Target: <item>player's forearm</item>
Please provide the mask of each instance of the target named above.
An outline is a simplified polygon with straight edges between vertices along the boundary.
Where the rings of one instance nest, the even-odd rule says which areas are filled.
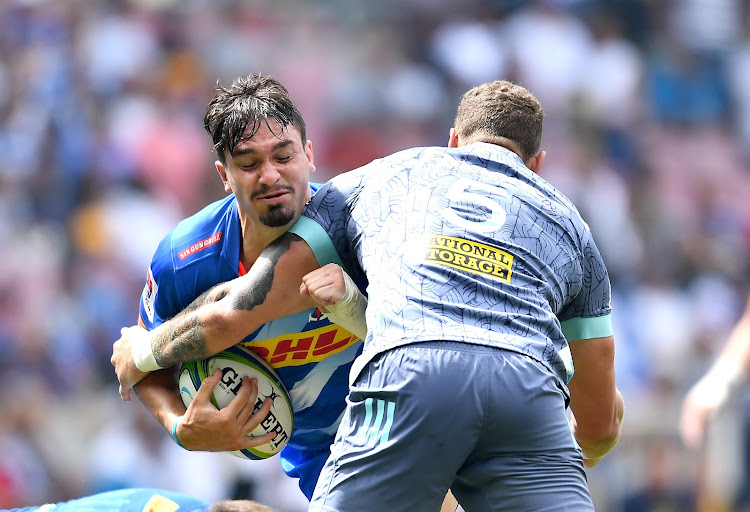
[[[140,401],[154,418],[169,432],[174,418],[185,413],[185,407],[178,392],[178,367],[173,367],[151,373],[136,385],[134,389]]]
[[[724,348],[712,367],[707,376],[726,383],[730,391],[746,378],[750,371],[750,301],[745,312],[732,330]]]
[[[624,402],[621,393],[617,390],[616,393],[612,415],[599,420],[586,422],[586,418],[575,418],[575,437],[583,452],[585,466],[590,467],[598,463],[619,441],[624,413]]]
[[[737,358],[741,363],[742,367],[742,371],[746,374],[750,373],[750,295],[747,300],[745,309],[743,314],[734,327],[731,332],[727,343],[728,349],[724,352],[727,352],[727,358]]]
[[[570,408],[573,414],[572,421],[574,435],[584,454],[584,463],[589,467],[594,465],[615,446],[619,438],[624,408],[623,398],[616,386],[616,380],[614,362],[615,348],[613,335],[599,338],[588,338],[571,341],[569,344],[576,371],[568,384],[570,395]]]
[[[156,362],[162,367],[169,367],[188,361],[200,360],[223,350],[239,342],[254,329],[237,318],[238,312],[231,303],[223,301],[207,304],[197,309],[184,312],[151,331],[151,346]]]

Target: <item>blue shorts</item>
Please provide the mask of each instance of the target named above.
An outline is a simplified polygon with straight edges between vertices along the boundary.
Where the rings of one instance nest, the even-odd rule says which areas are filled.
[[[426,342],[390,350],[371,361],[360,374],[350,392],[346,410],[329,458],[322,472],[311,503],[310,511],[437,511],[449,488],[467,512],[498,510],[509,511],[593,511],[580,449],[574,440],[566,412],[566,397],[551,372],[540,363],[522,354],[490,347],[450,342]]]

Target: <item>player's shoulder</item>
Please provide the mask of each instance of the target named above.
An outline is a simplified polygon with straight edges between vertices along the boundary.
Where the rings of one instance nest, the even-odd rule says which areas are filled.
[[[373,164],[384,166],[398,167],[418,161],[441,158],[445,155],[448,149],[447,147],[429,146],[421,146],[401,150],[379,159],[373,161]]]
[[[321,188],[323,192],[340,191],[349,192],[357,189],[366,184],[377,186],[403,171],[407,170],[427,158],[432,158],[434,154],[440,153],[443,148],[433,147],[416,147],[398,151],[389,155],[374,160],[362,166],[335,176]]]
[[[192,215],[179,222],[169,235],[174,239],[179,239],[192,236],[195,232],[202,232],[208,229],[225,224],[231,220],[233,213],[237,213],[236,197],[232,194],[224,198],[211,203]]]
[[[182,220],[171,232],[166,235],[159,245],[153,257],[152,269],[156,270],[153,266],[177,269],[184,267],[191,263],[202,260],[208,256],[221,253],[221,249],[226,243],[226,237],[239,222],[235,196],[231,195],[208,205],[196,213]]]
[[[589,227],[574,202],[561,191],[541,177],[532,173],[530,183],[540,196],[539,206],[545,213],[537,219],[538,224],[552,223],[556,224],[566,231],[571,238],[576,241],[576,245],[583,246],[591,235]]]

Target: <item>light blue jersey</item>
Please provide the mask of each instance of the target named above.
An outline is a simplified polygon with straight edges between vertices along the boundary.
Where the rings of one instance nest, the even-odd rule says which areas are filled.
[[[306,496],[310,497],[344,411],[350,366],[361,350],[362,341],[344,329],[330,322],[325,314],[316,308],[269,322],[243,340],[246,347],[259,353],[273,366],[290,393],[294,415],[294,429],[289,442],[280,453],[282,467],[289,475],[300,479],[300,487]],[[140,315],[148,329],[153,329],[178,313],[202,293],[218,283],[233,279],[244,273],[239,264],[242,237],[236,199],[231,196],[211,204],[196,214],[184,220],[161,242],[154,255],[141,299]],[[321,264],[338,261],[334,251]]]
[[[572,203],[546,181],[528,169],[516,154],[499,146],[479,142],[463,148],[418,148],[402,151],[331,179],[309,202],[303,214],[319,223],[330,236],[347,272],[355,278],[365,272],[369,280],[367,318],[368,333],[362,357],[353,364],[352,379],[376,355],[400,346],[436,339],[490,346],[522,353],[544,364],[564,386],[574,373],[567,340],[611,335],[609,276],[588,227]]]
[[[209,503],[200,499],[180,493],[163,490],[144,488],[136,488],[111,491],[93,495],[78,499],[35,507],[29,507],[11,510],[10,512],[203,512],[208,509]]]

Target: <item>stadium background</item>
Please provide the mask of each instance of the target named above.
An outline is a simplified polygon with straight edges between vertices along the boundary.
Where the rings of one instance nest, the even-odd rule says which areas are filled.
[[[122,404],[108,356],[121,326],[133,324],[148,262],[158,240],[182,217],[223,195],[201,119],[217,79],[226,85],[235,76],[256,72],[273,75],[286,84],[307,121],[316,156],[318,181],[410,145],[445,145],[459,95],[470,86],[502,77],[519,82],[538,95],[547,113],[544,145],[549,155],[542,175],[573,198],[590,224],[611,270],[616,325],[618,382],[627,402],[622,442],[589,476],[598,511],[740,510],[749,500],[748,453],[750,401],[740,395],[719,418],[702,453],[685,450],[676,434],[679,405],[686,390],[704,372],[739,315],[750,286],[750,2],[742,0],[544,0],[308,0],[4,0],[0,5],[0,436],[0,508],[66,499],[119,486],[156,486],[185,491],[210,499],[244,492],[288,512],[306,509],[294,482],[282,476],[276,460],[249,463],[224,454],[182,452],[138,404]]]

